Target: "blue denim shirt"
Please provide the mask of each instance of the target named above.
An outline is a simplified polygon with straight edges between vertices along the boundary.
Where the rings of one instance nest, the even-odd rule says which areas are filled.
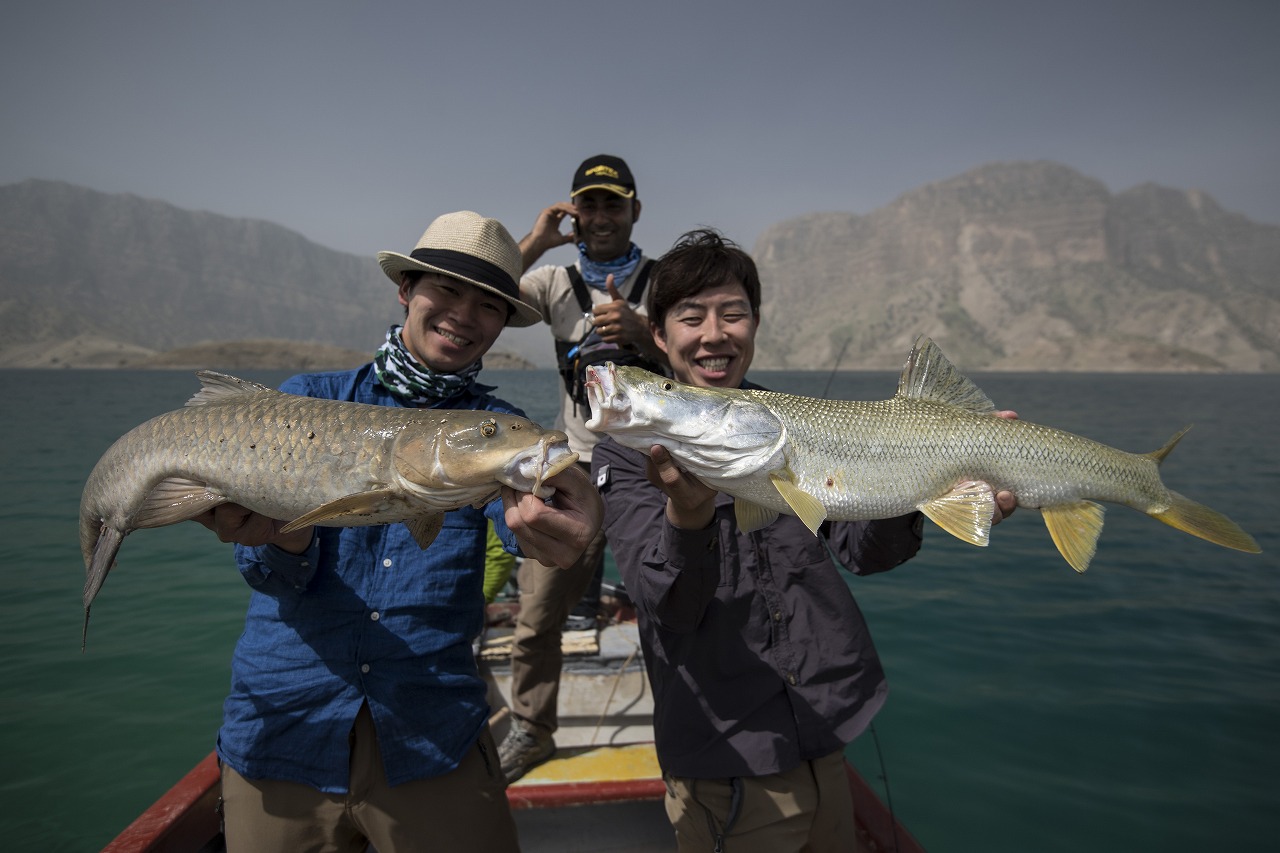
[[[486,687],[478,673],[470,642],[482,631],[486,516],[492,519],[509,552],[516,552],[515,540],[503,521],[501,500],[494,500],[482,511],[467,507],[448,513],[439,536],[424,552],[402,524],[349,528],[319,527],[308,552],[295,556],[272,546],[235,548],[238,567],[253,589],[243,632],[233,656],[231,685],[217,747],[220,758],[245,777],[296,781],[329,793],[345,793],[348,784],[349,734],[361,703],[369,703],[390,785],[447,773],[456,767],[487,721]],[[377,381],[370,364],[356,370],[295,376],[280,387],[293,394],[390,406],[401,406]],[[491,388],[475,385],[438,407],[523,413],[487,393]]]

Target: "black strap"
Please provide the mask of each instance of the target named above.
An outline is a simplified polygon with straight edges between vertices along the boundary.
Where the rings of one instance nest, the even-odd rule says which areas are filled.
[[[589,313],[593,307],[587,287],[577,267],[573,265],[565,266],[576,297],[581,309],[585,313]],[[652,259],[646,259],[639,269],[634,283],[627,297],[627,301],[634,306],[638,306],[648,281]]]

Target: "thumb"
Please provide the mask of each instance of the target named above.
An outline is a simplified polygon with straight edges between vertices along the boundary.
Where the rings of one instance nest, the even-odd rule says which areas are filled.
[[[606,278],[606,291],[612,300],[622,300],[623,298],[617,289],[614,283],[614,276],[610,273]]]

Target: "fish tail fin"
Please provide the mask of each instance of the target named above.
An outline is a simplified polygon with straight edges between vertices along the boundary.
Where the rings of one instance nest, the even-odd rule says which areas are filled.
[[[1042,507],[1042,515],[1054,543],[1063,557],[1076,572],[1083,573],[1087,568],[1096,551],[1097,541],[1102,531],[1105,511],[1100,504],[1090,501],[1078,501],[1073,503]]]
[[[1222,546],[1250,553],[1261,553],[1261,548],[1252,537],[1226,516],[1200,503],[1193,501],[1178,493],[1170,491],[1170,506],[1164,510],[1148,513],[1155,519],[1182,531]]]
[[[109,525],[103,525],[99,532],[98,539],[86,568],[86,580],[83,592],[83,601],[85,612],[85,621],[82,636],[82,653],[87,641],[87,632],[90,606],[101,588],[114,563],[125,534]]]

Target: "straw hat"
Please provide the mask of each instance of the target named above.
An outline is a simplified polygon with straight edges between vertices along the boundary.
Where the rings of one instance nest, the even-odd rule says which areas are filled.
[[[470,211],[461,211],[440,216],[429,225],[409,256],[385,250],[377,254],[378,262],[388,277],[399,286],[402,272],[413,271],[443,274],[483,289],[503,298],[514,307],[506,325],[516,327],[530,326],[541,321],[540,312],[519,299],[519,280],[524,266],[519,247],[502,223]]]

